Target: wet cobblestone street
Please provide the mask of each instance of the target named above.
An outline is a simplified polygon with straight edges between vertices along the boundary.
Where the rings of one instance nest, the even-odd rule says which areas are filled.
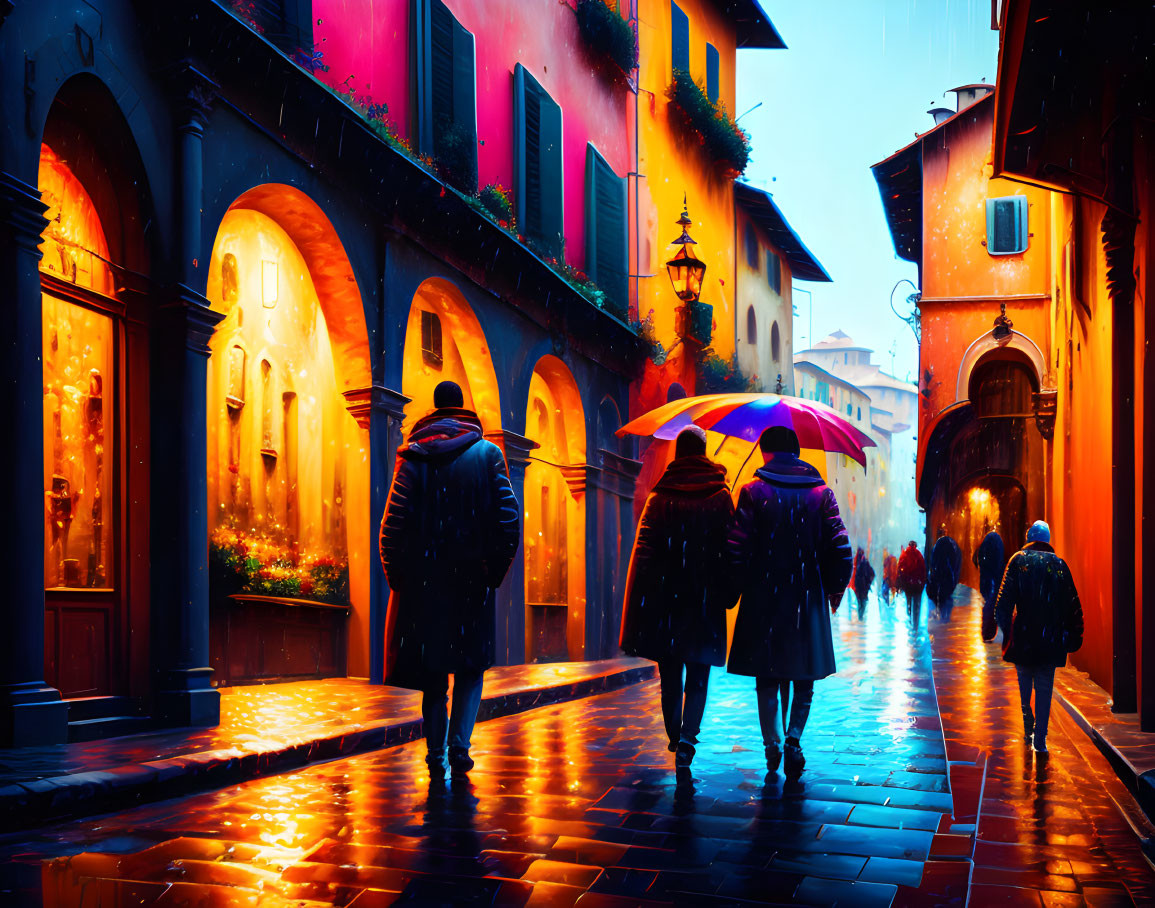
[[[971,904],[1084,905],[1148,904],[1153,879],[1133,835],[1110,798],[1120,793],[1073,739],[1079,733],[1055,706],[1052,761],[1042,776],[1015,747],[1013,680],[971,631],[975,609],[962,602],[947,626],[924,609],[921,626],[912,633],[903,608],[871,602],[864,621],[844,606],[834,622],[840,672],[816,686],[814,708],[804,738],[807,769],[796,783],[765,773],[752,680],[715,670],[692,785],[677,785],[664,737],[656,682],[478,724],[474,739],[475,767],[468,782],[430,781],[421,742],[101,818],[29,832],[2,847],[24,903],[41,904],[37,883],[43,871],[43,904],[75,906],[116,905],[576,905],[591,908],[661,904],[962,905],[972,884]],[[982,788],[982,752],[989,750],[976,847],[973,806]],[[950,794],[940,704],[957,785]],[[939,679],[936,699],[929,622]]]

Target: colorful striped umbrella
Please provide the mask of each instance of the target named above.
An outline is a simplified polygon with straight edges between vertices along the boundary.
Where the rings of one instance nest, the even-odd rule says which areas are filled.
[[[629,434],[672,440],[691,423],[712,432],[756,443],[764,430],[773,426],[790,427],[798,434],[800,447],[847,455],[866,467],[865,447],[876,446],[872,439],[827,405],[814,401],[769,393],[707,394],[673,401],[644,414],[617,431],[618,436]]]

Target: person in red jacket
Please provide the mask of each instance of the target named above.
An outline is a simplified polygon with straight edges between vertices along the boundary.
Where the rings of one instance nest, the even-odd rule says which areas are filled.
[[[915,610],[920,601],[926,582],[926,570],[925,561],[915,541],[911,540],[903,551],[898,563],[898,588],[906,597],[908,615],[913,617],[917,614]]]

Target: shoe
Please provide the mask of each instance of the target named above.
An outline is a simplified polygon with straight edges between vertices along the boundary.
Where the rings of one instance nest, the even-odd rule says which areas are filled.
[[[445,763],[444,752],[434,754],[432,753],[426,755],[425,761],[429,770],[431,777],[444,776],[445,770]]]
[[[475,761],[470,757],[467,749],[462,747],[449,747],[449,762],[452,774],[455,776],[460,776],[465,774],[475,766]]]
[[[1034,742],[1034,750],[1036,754],[1043,755],[1050,754],[1045,741],[1040,741],[1036,739]]]
[[[767,768],[770,773],[776,773],[780,765],[782,757],[782,753],[780,747],[775,743],[764,748]]]
[[[784,752],[785,772],[788,778],[796,778],[803,772],[806,762],[798,739],[787,737]]]
[[[695,754],[695,747],[688,743],[682,742],[677,745],[675,753],[675,764],[676,768],[689,768]]]

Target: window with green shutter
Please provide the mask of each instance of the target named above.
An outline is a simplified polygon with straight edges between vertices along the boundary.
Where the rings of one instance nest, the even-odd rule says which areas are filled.
[[[769,285],[776,294],[781,294],[781,261],[777,254],[772,250],[767,249],[767,277]]]
[[[671,44],[672,66],[673,70],[680,70],[688,73],[690,68],[689,35],[689,20],[686,14],[676,3],[671,0]]]
[[[713,103],[717,103],[719,96],[719,76],[720,60],[717,48],[710,43],[706,44],[706,89],[708,99]]]
[[[432,157],[450,183],[467,192],[473,193],[477,187],[477,133],[474,35],[463,28],[441,0],[411,0],[413,56],[416,73],[413,80],[417,146],[419,151]]]
[[[619,176],[590,143],[587,147],[586,170],[586,270],[590,278],[606,295],[611,311],[623,316],[628,310],[628,257],[627,196],[626,179]]]
[[[760,249],[756,232],[752,224],[748,222],[745,224],[744,237],[746,255],[748,266],[754,271],[758,271],[760,267]]]
[[[562,139],[562,113],[560,107],[521,64],[517,64],[514,75],[515,201],[518,222],[525,237],[547,254],[561,257],[564,245]]]

